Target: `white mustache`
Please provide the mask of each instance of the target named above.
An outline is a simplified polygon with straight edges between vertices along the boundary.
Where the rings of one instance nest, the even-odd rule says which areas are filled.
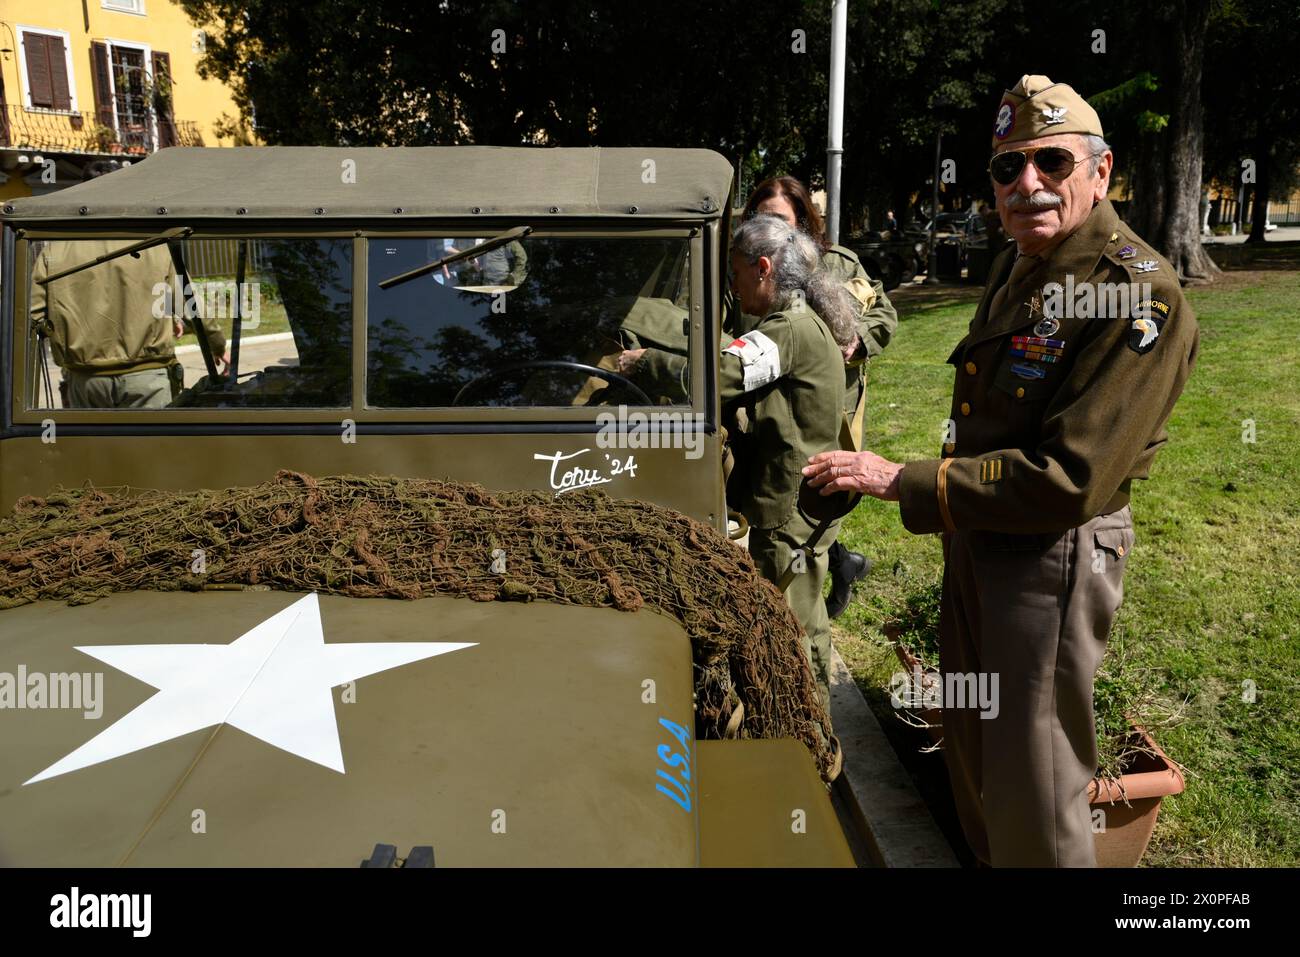
[[[1035,210],[1054,209],[1060,207],[1064,201],[1062,197],[1044,190],[1039,190],[1028,196],[1018,193],[1014,193],[1006,200],[1005,205],[1008,210]]]

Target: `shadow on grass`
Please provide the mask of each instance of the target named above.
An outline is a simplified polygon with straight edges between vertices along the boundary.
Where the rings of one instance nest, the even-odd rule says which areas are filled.
[[[1226,271],[1251,270],[1300,270],[1300,242],[1289,241],[1281,242],[1266,241],[1262,243],[1249,243],[1226,245],[1212,245],[1204,247],[1216,264]]]
[[[889,293],[890,299],[897,309],[901,320],[962,304],[976,305],[983,294],[983,286],[978,284],[941,284],[930,286],[923,283],[902,285]]]

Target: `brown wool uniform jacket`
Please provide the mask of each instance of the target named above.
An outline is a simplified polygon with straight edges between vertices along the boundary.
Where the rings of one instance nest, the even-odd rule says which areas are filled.
[[[1127,505],[1131,480],[1147,478],[1156,453],[1168,438],[1164,427],[1195,362],[1199,329],[1172,267],[1119,219],[1109,200],[1096,205],[1087,220],[1043,261],[998,295],[1012,273],[1016,252],[1013,244],[995,259],[984,295],[968,331],[947,360],[957,369],[951,410],[952,440],[944,445],[944,458],[907,463],[899,479],[902,523],[914,534],[977,529],[1027,534],[1062,532]],[[1045,309],[1058,319],[1060,328],[1037,327]],[[1140,293],[1124,301],[1131,283]]]

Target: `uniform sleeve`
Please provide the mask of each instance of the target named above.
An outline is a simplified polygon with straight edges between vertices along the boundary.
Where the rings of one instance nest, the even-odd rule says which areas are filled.
[[[512,241],[508,247],[513,256],[513,262],[506,281],[510,285],[521,285],[527,277],[527,265],[528,257],[524,246],[519,241]]]
[[[666,396],[684,401],[689,395],[689,364],[687,356],[666,350],[650,347],[643,353],[634,370],[633,378],[651,397]]]
[[[858,319],[857,331],[864,347],[848,365],[856,365],[881,353],[890,341],[898,323],[897,311],[890,301],[880,280],[871,278],[859,259],[849,251],[834,247],[840,255],[826,257],[824,261],[830,271],[848,285],[855,280],[860,280],[868,284],[873,294],[871,304]]]
[[[227,342],[218,320],[205,318],[202,322],[207,333],[207,337],[214,359],[219,361],[226,354]]]
[[[1040,440],[1034,448],[1003,449],[975,456],[913,462],[905,465],[900,478],[900,508],[904,526],[914,533],[979,529],[1017,533],[1059,532],[1077,526],[1098,515],[1129,475],[1136,461],[1158,437],[1195,363],[1199,334],[1194,316],[1176,286],[1158,293],[1158,303],[1169,305],[1169,314],[1152,342],[1146,331],[1153,319],[1096,319],[1067,377],[1045,407]]]
[[[196,289],[193,298],[193,308],[207,333],[206,337],[210,347],[214,361],[219,361],[226,354],[226,339],[219,320],[214,317],[207,317],[203,315],[204,298]],[[167,280],[169,288],[175,288],[175,276],[174,267],[169,265]],[[176,303],[176,311],[178,315],[184,316],[185,299],[183,295]],[[242,295],[240,291],[236,289],[236,296]]]
[[[43,324],[46,318],[47,308],[47,293],[46,286],[36,281],[50,274],[42,250],[34,258],[30,284],[30,292],[29,315],[31,322]]]
[[[763,319],[756,328],[730,341],[722,350],[720,366],[720,397],[723,405],[734,402],[746,394],[766,386],[789,372],[797,359],[798,344],[795,330],[789,318],[780,312]]]
[[[858,333],[865,347],[865,355],[855,360],[859,362],[880,354],[889,343],[898,324],[897,312],[887,296],[880,280],[868,279],[876,295],[874,303],[858,320]]]

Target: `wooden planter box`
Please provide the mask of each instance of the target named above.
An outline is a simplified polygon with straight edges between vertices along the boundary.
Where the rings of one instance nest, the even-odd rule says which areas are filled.
[[[1181,772],[1145,730],[1134,723],[1130,741],[1136,746],[1145,748],[1152,753],[1139,752],[1131,757],[1127,770],[1117,783],[1095,779],[1089,784],[1088,797],[1094,820],[1102,829],[1094,832],[1097,862],[1098,867],[1134,868],[1143,856],[1152,837],[1163,797],[1183,793],[1185,783]],[[941,709],[922,709],[914,712],[926,722],[928,735],[937,747],[943,740]],[[924,670],[919,661],[907,648],[895,642],[895,652],[904,669],[910,674],[917,668]]]

